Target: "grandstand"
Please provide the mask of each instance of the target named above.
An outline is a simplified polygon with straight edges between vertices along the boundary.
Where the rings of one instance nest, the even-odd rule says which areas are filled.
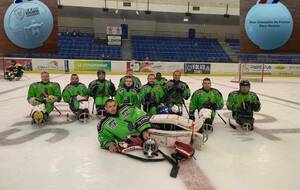
[[[177,61],[200,62],[225,62],[223,63],[233,62],[229,55],[225,52],[218,39],[212,38],[203,38],[191,39],[179,37],[140,36],[131,36],[132,49],[131,47],[132,55],[131,59],[138,60],[165,61]],[[123,60],[122,55],[122,47],[118,46],[110,46],[102,42],[97,42],[93,34],[82,33],[81,36],[73,36],[70,34],[64,33],[60,33],[58,43],[58,53],[7,53],[6,56],[24,57],[43,58],[81,59],[98,59]],[[226,39],[226,42],[235,53],[238,54],[238,57],[241,62],[268,63],[300,64],[300,54],[284,54],[280,55],[276,54],[240,54],[240,43],[239,39]]]
[[[272,53],[266,54],[268,53],[260,54],[240,54],[240,40],[238,39],[227,39],[226,42],[231,48],[235,53],[239,54],[239,60],[242,62],[248,62],[261,63],[280,64],[284,63],[287,64],[299,64],[300,62],[300,55],[298,54],[281,54],[275,53],[277,54]]]

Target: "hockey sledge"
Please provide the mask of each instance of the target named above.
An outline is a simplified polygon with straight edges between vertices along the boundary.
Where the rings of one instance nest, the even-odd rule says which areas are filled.
[[[248,134],[252,131],[250,129],[249,131],[249,126],[245,125],[246,126],[241,126],[241,125],[237,123],[235,119],[231,117],[232,118],[229,118],[228,122],[231,128],[232,128],[238,131],[243,134]]]

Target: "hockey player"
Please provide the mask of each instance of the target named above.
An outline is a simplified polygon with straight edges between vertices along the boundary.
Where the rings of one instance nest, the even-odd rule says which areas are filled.
[[[41,75],[41,82],[37,82],[30,85],[27,98],[28,102],[33,106],[34,106],[32,114],[33,122],[34,123],[38,125],[39,125],[47,121],[49,115],[53,110],[55,106],[54,105],[55,102],[60,102],[61,98],[61,91],[60,86],[58,83],[54,82],[50,82],[49,76],[49,72],[42,72]]]
[[[125,105],[118,108],[115,100],[110,99],[105,102],[105,109],[107,113],[105,117],[101,119],[97,127],[98,131],[98,140],[103,148],[110,151],[110,152],[114,152],[118,151],[118,145],[121,141],[125,141],[128,137],[133,136],[140,136],[142,140],[149,140],[150,136],[147,129],[151,128],[151,124],[149,122],[150,116],[147,116],[146,113],[139,109],[134,106]]]
[[[181,76],[181,72],[177,70],[178,71],[174,71],[173,76],[173,80],[168,81],[165,86],[165,93],[164,102],[169,109],[174,114],[182,115],[183,111],[182,113],[183,108],[184,100],[186,100],[190,97],[190,93],[191,93],[188,85],[184,82],[180,80]]]
[[[164,93],[163,89],[160,85],[156,84],[155,83],[155,75],[153,74],[149,74],[147,79],[148,81],[148,83],[142,86],[140,93],[141,101],[141,102],[143,106],[143,110],[149,114],[151,114],[153,115],[158,113],[159,112],[158,108],[164,95]]]
[[[211,88],[211,80],[208,78],[204,78],[202,84],[202,88],[195,91],[192,96],[189,107],[189,118],[195,121],[195,111],[202,112],[198,115],[204,116],[206,112],[207,113],[211,113],[203,122],[203,128],[206,130],[213,130],[212,125],[214,118],[216,114],[216,110],[219,110],[223,108],[224,104],[223,98],[221,93],[216,89],[215,88]]]
[[[124,87],[119,87],[116,94],[115,99],[118,105],[129,104],[131,104],[139,108],[141,107],[141,104],[139,94],[139,89],[135,87],[133,82],[133,78],[129,76],[126,76],[125,79],[125,83]]]
[[[253,126],[254,123],[253,112],[257,112],[261,109],[261,104],[259,99],[256,93],[250,91],[250,82],[247,80],[242,80],[240,83],[240,90],[231,92],[228,96],[227,103],[227,108],[232,111],[232,116],[236,121],[237,124],[241,126],[241,127],[251,131],[254,129]],[[233,125],[230,125],[234,128],[237,128]]]
[[[24,71],[24,67],[20,64],[16,63],[16,61],[14,60],[11,61],[12,65],[7,68],[6,67],[5,75],[5,79],[10,80],[15,80],[13,79],[20,80],[23,75]]]
[[[67,85],[64,89],[62,93],[63,100],[67,103],[68,103],[70,108],[75,115],[76,115],[79,120],[83,120],[88,118],[89,116],[88,104],[89,92],[87,88],[84,84],[79,82],[79,78],[77,74],[72,74],[70,84]]]
[[[97,114],[99,115],[103,115],[104,111],[104,107],[105,101],[109,99],[110,97],[114,97],[116,93],[115,86],[112,82],[105,79],[106,75],[105,71],[103,70],[99,70],[97,73],[97,75],[98,79],[91,82],[88,87],[89,91],[89,95],[94,98],[94,103],[96,106]]]
[[[141,87],[141,82],[139,78],[135,76],[133,76],[133,71],[132,69],[128,69],[127,72],[126,76],[122,77],[119,82],[119,87],[118,85],[119,89],[121,87],[125,87],[125,81],[126,77],[131,77],[133,81],[134,86],[136,89],[140,89]]]
[[[162,77],[161,73],[159,72],[157,72],[156,75],[155,80],[155,84],[157,84],[163,87],[164,87],[164,86],[167,82],[168,80],[166,78]]]

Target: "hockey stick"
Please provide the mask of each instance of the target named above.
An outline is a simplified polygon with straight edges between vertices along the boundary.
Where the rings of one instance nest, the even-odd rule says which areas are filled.
[[[227,123],[224,119],[220,114],[216,112],[217,114],[221,119],[224,123],[226,126]]]
[[[60,117],[62,114],[60,110],[53,104],[54,108],[59,114]]]
[[[178,161],[173,159],[164,153],[159,149],[158,148],[158,152],[160,152],[163,156],[172,166],[172,168],[170,174],[171,177],[176,178],[178,173],[179,169]]]
[[[95,96],[93,99],[93,103],[92,114],[94,114],[95,102]]]
[[[34,109],[32,108],[30,113],[28,117],[30,118],[32,116],[33,112]]]
[[[188,115],[189,117],[189,112],[186,105],[184,100],[183,99],[183,104]]]
[[[129,154],[122,152],[117,152],[119,153],[126,156],[140,161],[147,162],[158,162],[166,160],[172,165],[172,169],[170,173],[170,176],[176,178],[178,173],[179,169],[178,161],[176,159],[176,161],[164,153],[160,150],[158,148],[158,152],[162,154],[163,158],[153,159],[144,158],[130,154]]]

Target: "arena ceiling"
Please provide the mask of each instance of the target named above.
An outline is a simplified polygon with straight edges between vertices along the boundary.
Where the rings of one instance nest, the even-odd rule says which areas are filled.
[[[139,11],[139,15],[136,14],[136,11],[124,10],[119,10],[117,15],[114,10],[109,10],[108,12],[104,12],[99,8],[75,7],[69,6],[65,6],[61,9],[59,9],[59,16],[64,17],[94,18],[92,17],[103,18],[127,19],[138,20],[151,20],[159,22],[165,22],[178,23],[183,22],[183,18],[186,17],[184,13],[177,13],[155,12],[153,11],[150,15],[146,15],[143,11]],[[203,14],[193,14],[189,18],[189,24],[206,24],[235,25],[239,25],[239,16],[230,16],[230,18],[224,18],[223,15]]]
[[[190,5],[193,6],[197,6],[218,7],[224,7],[228,4],[230,8],[239,8],[240,4],[239,5],[240,1],[238,0],[149,0],[149,3],[164,4],[183,5],[188,5],[188,2],[190,2]],[[127,1],[128,2],[135,2],[137,1],[139,3],[147,3],[147,0],[119,0],[119,2]],[[116,1],[118,0],[114,0]]]

